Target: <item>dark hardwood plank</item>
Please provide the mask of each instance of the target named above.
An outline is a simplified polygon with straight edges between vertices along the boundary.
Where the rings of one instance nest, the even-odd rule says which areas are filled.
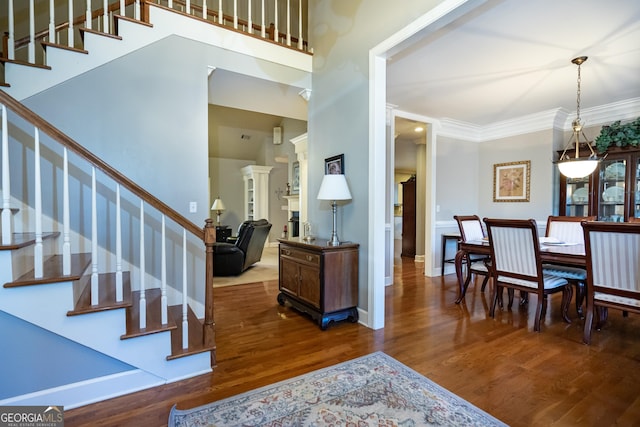
[[[63,259],[62,255],[54,255],[46,259],[43,264],[43,277],[35,279],[34,270],[29,271],[14,281],[4,284],[4,288],[45,284],[79,280],[91,262],[91,253],[71,254],[71,270],[69,275],[63,275]]]
[[[535,305],[496,313],[496,319],[488,317],[489,291],[480,293],[481,279],[471,284],[463,304],[454,304],[457,294],[455,275],[429,278],[423,276],[423,265],[409,260],[398,261],[394,284],[386,289],[386,328],[376,331],[348,322],[339,323],[322,332],[310,318],[276,302],[277,281],[265,282],[214,289],[217,356],[217,367],[212,373],[67,411],[64,425],[140,426],[165,426],[172,405],[185,409],[221,399],[379,350],[384,352],[512,426],[575,426],[638,425],[640,414],[640,317],[632,314],[625,318],[618,312],[610,310],[609,321],[601,332],[594,332],[592,346],[582,344],[582,321],[571,311],[573,323],[568,326],[560,317],[560,295],[551,297],[540,334],[532,331]]]
[[[141,291],[134,291],[132,294],[130,307],[126,311],[126,332],[120,337],[123,339],[135,338],[136,337],[176,329],[176,324],[168,314],[167,324],[162,324],[161,313],[161,288],[152,288],[145,291],[146,307],[146,328],[139,328],[140,312],[140,307]]]

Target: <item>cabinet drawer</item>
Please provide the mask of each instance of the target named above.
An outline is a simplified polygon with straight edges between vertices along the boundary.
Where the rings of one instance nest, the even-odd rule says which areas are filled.
[[[280,256],[291,258],[297,261],[301,261],[308,264],[318,266],[320,265],[320,256],[319,254],[287,246],[281,246],[280,251]]]

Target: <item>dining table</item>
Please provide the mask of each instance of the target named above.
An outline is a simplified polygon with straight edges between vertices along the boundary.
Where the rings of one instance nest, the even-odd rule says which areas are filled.
[[[545,242],[541,238],[540,251],[540,257],[542,262],[546,264],[552,264],[583,268],[586,266],[585,244],[563,243],[557,243]],[[463,300],[470,280],[470,271],[467,267],[467,277],[463,276],[463,264],[468,260],[470,255],[490,257],[490,247],[487,239],[477,240],[461,241],[454,262],[456,274],[459,286],[458,297],[454,303],[458,304]]]

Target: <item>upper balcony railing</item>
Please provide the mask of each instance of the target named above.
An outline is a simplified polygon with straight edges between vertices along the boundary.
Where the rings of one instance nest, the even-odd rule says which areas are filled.
[[[64,46],[73,49],[82,49],[81,29],[116,35],[116,15],[148,23],[148,4],[154,4],[235,31],[274,42],[290,48],[312,53],[306,40],[307,28],[307,0],[92,0],[51,0],[47,2],[31,0],[6,0],[7,7],[0,9],[0,27],[4,34],[2,45],[2,57],[11,61],[46,65],[45,50],[36,48],[44,42]]]

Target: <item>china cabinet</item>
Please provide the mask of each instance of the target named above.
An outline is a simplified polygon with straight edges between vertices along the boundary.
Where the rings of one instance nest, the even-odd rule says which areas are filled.
[[[640,149],[626,148],[611,148],[594,173],[584,178],[570,179],[560,175],[560,199],[559,214],[570,216],[584,216],[595,215],[599,221],[625,222],[631,217],[640,217]]]

